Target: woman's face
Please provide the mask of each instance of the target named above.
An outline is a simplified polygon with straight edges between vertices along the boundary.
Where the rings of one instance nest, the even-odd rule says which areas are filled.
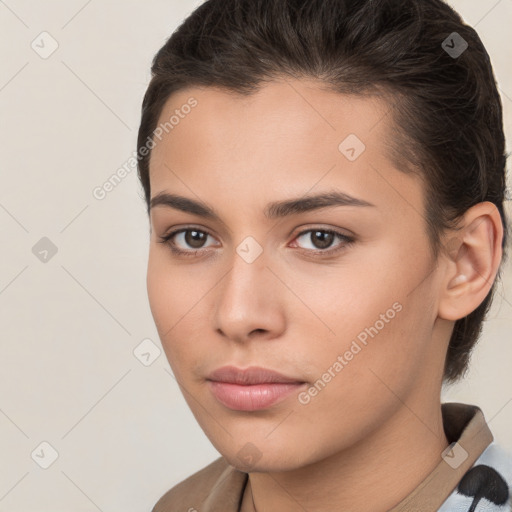
[[[268,83],[258,93],[245,97],[214,88],[191,88],[174,94],[163,109],[159,124],[171,121],[155,140],[150,163],[151,198],[161,197],[151,209],[151,237],[147,281],[151,309],[166,355],[190,409],[215,447],[233,465],[244,470],[287,470],[318,461],[377,433],[404,404],[420,415],[441,382],[448,326],[438,318],[440,272],[433,261],[425,228],[423,186],[416,176],[398,171],[387,157],[385,137],[392,138],[391,116],[384,100],[343,95],[321,89],[315,82],[294,80]],[[211,372],[225,366],[267,368],[288,377],[293,383],[245,385],[210,383]],[[305,202],[305,197],[339,193],[337,204]],[[301,201],[297,207],[269,207],[274,203]],[[162,194],[172,194],[188,200],[172,202]],[[162,238],[179,229],[178,233],[162,244]],[[202,205],[189,212],[191,203]]]

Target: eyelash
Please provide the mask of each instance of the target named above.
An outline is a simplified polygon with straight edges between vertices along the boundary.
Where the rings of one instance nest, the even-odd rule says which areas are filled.
[[[308,249],[304,249],[301,251],[311,254],[317,254],[330,256],[350,246],[354,243],[355,239],[337,231],[330,229],[314,228],[302,231],[294,238],[299,238],[307,233],[320,232],[333,235],[338,237],[344,242],[340,244],[334,249],[320,249],[314,250]],[[182,229],[175,230],[161,237],[158,243],[162,243],[168,245],[171,250],[175,255],[188,257],[192,257],[208,249],[185,250],[179,249],[172,240],[173,237],[178,234],[191,231],[196,231],[211,236],[213,236],[206,231],[193,228],[180,228]]]

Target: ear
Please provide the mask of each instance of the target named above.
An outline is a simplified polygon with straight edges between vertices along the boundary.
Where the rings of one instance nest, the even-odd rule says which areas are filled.
[[[498,271],[502,256],[503,225],[498,209],[492,202],[482,202],[467,210],[460,222],[458,231],[451,231],[445,240],[446,270],[442,285],[438,316],[444,319],[455,321],[465,317],[477,308],[486,297],[492,286]]]

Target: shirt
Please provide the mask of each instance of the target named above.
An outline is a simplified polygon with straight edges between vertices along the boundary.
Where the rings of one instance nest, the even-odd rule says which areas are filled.
[[[443,453],[442,459],[429,475],[407,496],[388,512],[512,512],[512,454],[497,444],[485,420],[482,410],[474,405],[450,402],[442,404],[443,429],[450,444]],[[248,480],[248,473],[242,472],[230,465],[224,458],[220,457],[169,490],[158,501],[151,512],[239,512]],[[248,510],[255,512],[251,503]]]

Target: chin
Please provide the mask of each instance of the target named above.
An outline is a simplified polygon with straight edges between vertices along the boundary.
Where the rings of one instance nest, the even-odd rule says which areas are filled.
[[[270,450],[265,454],[265,449],[261,450],[255,447],[252,443],[248,442],[237,452],[224,453],[220,452],[230,465],[240,471],[248,473],[259,472],[280,472],[291,471],[307,465],[308,461],[299,459],[298,460],[296,452],[291,457],[289,453],[276,451],[275,449]]]

